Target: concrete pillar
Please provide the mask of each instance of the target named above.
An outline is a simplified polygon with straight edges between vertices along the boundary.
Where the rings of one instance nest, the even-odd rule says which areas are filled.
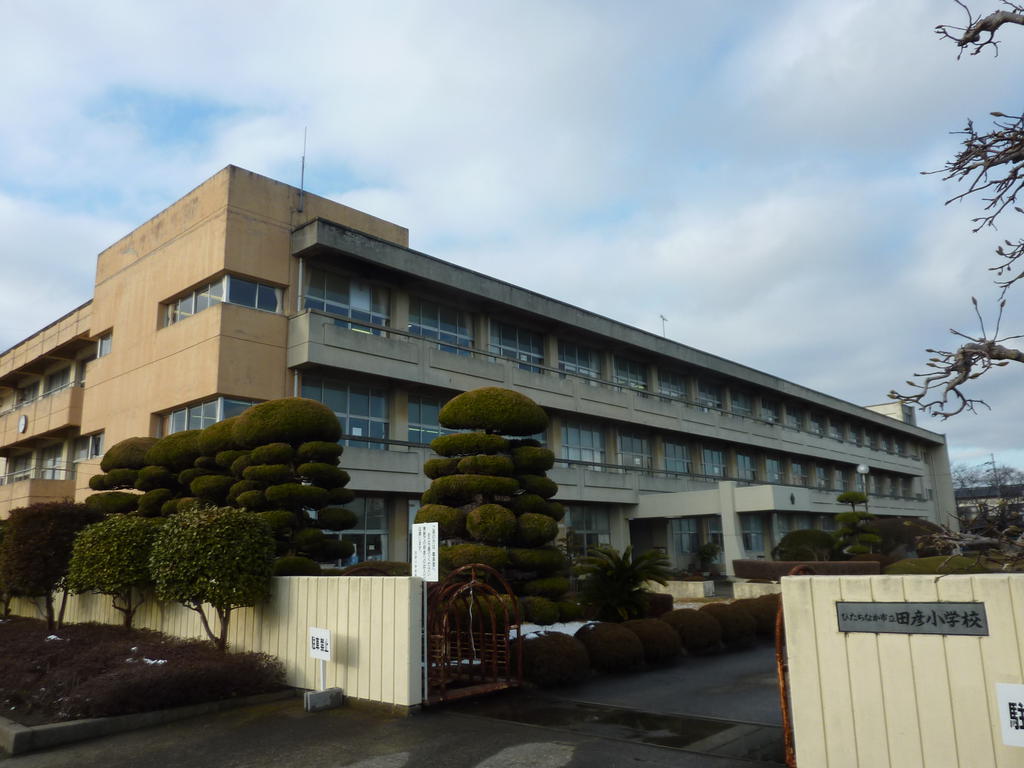
[[[618,431],[616,427],[612,426],[612,423],[606,423],[603,427],[603,434],[605,450],[605,462],[611,464],[621,464],[618,447]]]
[[[556,336],[552,334],[546,334],[544,337],[544,365],[549,368],[558,370],[559,366],[558,340]]]
[[[396,389],[391,392],[389,420],[390,425],[389,432],[390,439],[404,441],[408,441],[408,391],[404,389]]]
[[[723,574],[733,576],[732,562],[735,559],[742,559],[744,555],[742,540],[742,532],[735,504],[735,495],[736,483],[731,481],[723,481],[718,484],[719,513],[723,539],[723,549],[722,561]]]
[[[490,328],[489,317],[482,312],[473,316],[474,341],[473,345],[475,349],[485,351],[489,350],[490,340]]]
[[[562,419],[559,417],[550,417],[549,424],[546,434],[546,446],[554,452],[556,459],[559,458],[562,445]]]
[[[409,514],[409,497],[400,496],[389,499],[388,530],[388,545],[387,560],[408,562],[410,557],[409,546],[410,526],[413,521]]]
[[[664,436],[660,433],[656,433],[652,439],[651,449],[652,453],[651,458],[652,464],[650,469],[659,470],[665,468],[665,445]]]
[[[609,351],[600,351],[601,375],[601,379],[608,381],[614,381],[614,354]]]
[[[647,367],[647,373],[648,393],[657,394],[660,392],[659,376],[658,367],[654,364],[649,364]]]
[[[408,330],[409,318],[409,308],[410,306],[409,295],[406,291],[395,288],[391,288],[391,292],[390,323],[391,327],[399,331],[405,332]]]

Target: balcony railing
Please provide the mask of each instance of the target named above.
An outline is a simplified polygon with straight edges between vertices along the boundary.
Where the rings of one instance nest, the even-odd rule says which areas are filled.
[[[77,382],[70,382],[42,393],[33,397],[18,401],[4,409],[0,411],[0,416],[6,415],[22,408],[38,402],[46,398],[76,387],[84,387],[84,380]]]
[[[16,482],[30,480],[66,480],[74,478],[75,469],[64,464],[50,466],[36,466],[20,469],[14,469],[0,476],[0,485],[8,485]]]

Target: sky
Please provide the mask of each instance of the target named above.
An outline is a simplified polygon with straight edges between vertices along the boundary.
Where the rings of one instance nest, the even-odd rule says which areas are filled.
[[[96,254],[230,163],[297,186],[306,130],[306,189],[410,228],[410,247],[650,331],[669,338],[861,405],[877,404],[927,362],[926,347],[951,348],[950,328],[977,332],[971,295],[990,313],[997,295],[988,269],[1000,238],[1020,236],[1009,218],[1000,232],[970,232],[981,201],[944,205],[958,187],[924,171],[941,169],[969,116],[984,124],[994,109],[1017,115],[1024,64],[1024,29],[1007,29],[999,55],[963,56],[932,32],[937,23],[960,23],[963,12],[950,0],[737,0],[719,4],[688,0],[422,0],[133,3],[98,0],[88,3],[41,1],[6,5],[0,50],[0,349],[7,348],[91,297]],[[947,434],[952,460],[976,464],[994,454],[998,463],[1024,468],[1018,397],[1024,373],[1011,367],[979,379],[973,392],[993,409],[944,421],[920,415],[921,425]],[[1024,333],[1023,294],[1007,306],[1002,328]]]

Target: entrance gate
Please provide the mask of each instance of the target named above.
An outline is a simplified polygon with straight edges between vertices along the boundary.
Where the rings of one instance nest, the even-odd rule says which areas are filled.
[[[456,569],[446,579],[431,587],[428,597],[427,638],[428,705],[522,685],[521,612],[508,584],[496,570],[483,564],[471,564]]]

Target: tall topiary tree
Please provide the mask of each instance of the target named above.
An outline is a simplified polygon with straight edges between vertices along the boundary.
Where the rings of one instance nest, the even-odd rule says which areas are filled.
[[[514,439],[543,432],[549,422],[546,413],[529,398],[515,391],[487,386],[458,395],[441,408],[439,423],[449,429],[478,430],[441,436],[430,443],[439,458],[426,461],[423,472],[433,481],[423,497],[415,522],[437,522],[443,543],[440,552],[441,565],[446,571],[470,563],[485,563],[503,572],[517,593],[547,599],[556,599],[568,590],[565,555],[552,545],[565,509],[552,499],[558,488],[545,474],[553,466],[554,454],[533,439]]]
[[[847,491],[837,497],[837,502],[850,504],[851,511],[838,514],[836,520],[839,526],[835,533],[836,547],[849,556],[872,553],[882,540],[872,522],[876,517],[865,510],[861,511],[856,508],[858,504],[866,504],[867,498],[865,494],[855,491]]]
[[[269,598],[275,543],[268,525],[256,515],[231,507],[206,507],[197,505],[179,512],[162,525],[153,543],[150,567],[157,597],[162,600],[176,601],[197,612],[207,635],[221,651],[225,649],[231,615],[235,608],[257,604]],[[203,604],[211,605],[219,620],[219,632],[214,633]]]
[[[102,519],[102,515],[70,501],[38,503],[11,511],[6,527],[0,565],[0,581],[13,593],[30,597],[43,598],[48,630],[53,631],[62,624],[68,590],[63,589],[59,610],[54,607],[54,592],[64,587],[73,541],[80,530]]]
[[[75,593],[94,591],[112,596],[114,608],[122,613],[125,629],[130,628],[136,611],[144,601],[143,591],[152,585],[149,563],[153,542],[159,529],[160,521],[136,516],[115,515],[87,527],[78,534],[73,545],[67,577],[68,588]]]

